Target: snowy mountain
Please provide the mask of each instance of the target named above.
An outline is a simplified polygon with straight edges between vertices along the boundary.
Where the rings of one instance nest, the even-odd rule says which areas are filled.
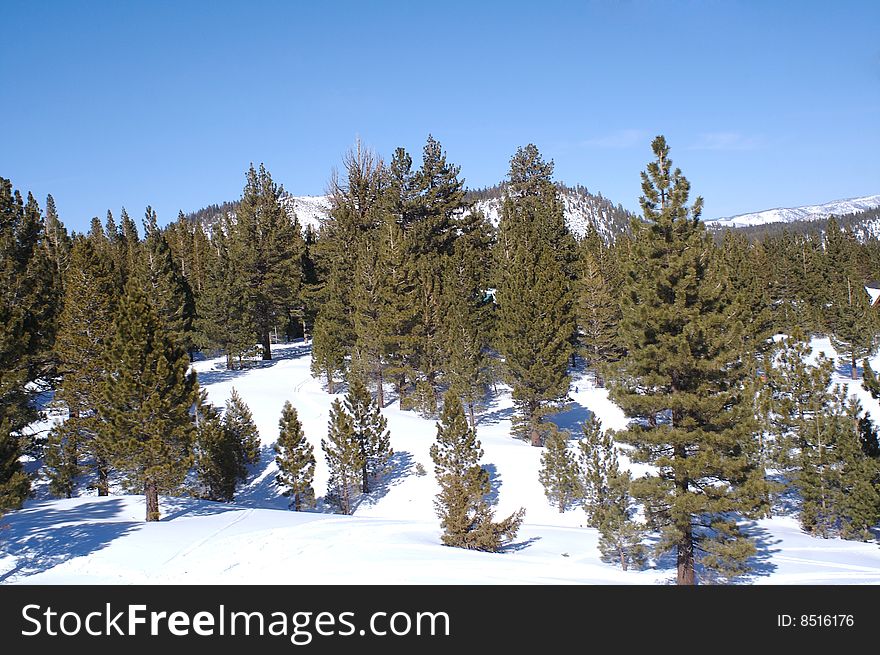
[[[708,226],[716,229],[727,228],[742,228],[777,223],[791,223],[805,221],[816,221],[826,219],[831,216],[838,216],[858,213],[880,207],[880,194],[862,197],[834,201],[823,204],[789,208],[778,208],[723,218],[706,220]]]
[[[606,242],[613,240],[615,236],[627,230],[631,214],[619,205],[615,205],[600,194],[594,195],[581,186],[573,187],[558,185],[564,205],[566,221],[571,231],[579,238],[585,234],[589,225],[593,225]],[[329,196],[297,196],[288,194],[281,199],[291,217],[295,214],[302,227],[311,226],[316,229],[329,216],[331,201]],[[502,202],[502,187],[498,187],[473,193],[474,209],[484,212],[495,226],[499,224]],[[189,215],[191,220],[201,221],[207,228],[227,212],[234,213],[238,203],[224,203],[220,205],[212,205]]]

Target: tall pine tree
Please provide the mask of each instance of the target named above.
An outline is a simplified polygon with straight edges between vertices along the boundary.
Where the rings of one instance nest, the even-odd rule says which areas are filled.
[[[499,283],[496,295],[498,314],[496,339],[516,406],[515,431],[536,446],[542,445],[546,428],[541,421],[567,398],[570,380],[567,371],[575,329],[571,277],[571,267],[574,260],[574,242],[565,224],[562,203],[551,180],[553,162],[544,162],[535,145],[519,149],[511,160],[510,181],[502,207],[497,248]]]
[[[99,412],[107,420],[101,424],[100,437],[114,467],[125,474],[125,481],[130,490],[140,489],[146,496],[146,521],[159,521],[159,493],[178,490],[191,464],[193,421],[189,413],[197,398],[197,385],[194,373],[189,371],[189,357],[176,336],[166,331],[159,315],[135,280],[131,279],[127,285],[116,316],[116,331],[106,351],[105,367],[107,372],[102,388],[103,402]]]
[[[633,221],[633,250],[626,273],[626,292],[622,298],[621,344],[627,349],[613,381],[612,397],[633,420],[619,438],[635,446],[633,460],[655,466],[656,472],[633,481],[633,494],[644,501],[650,522],[663,531],[659,548],[676,551],[678,584],[696,584],[695,561],[702,551],[705,564],[744,562],[755,550],[750,540],[738,530],[734,512],[751,515],[761,506],[762,475],[746,452],[753,432],[750,408],[742,395],[747,372],[743,364],[740,308],[733,302],[716,249],[701,220],[702,198],[687,206],[690,186],[678,168],[673,169],[665,139],[660,135],[651,144],[656,158],[642,175],[642,206],[645,222]]]

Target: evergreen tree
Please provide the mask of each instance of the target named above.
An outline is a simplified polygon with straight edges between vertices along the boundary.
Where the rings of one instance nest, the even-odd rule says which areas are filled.
[[[377,310],[376,323],[371,327],[379,340],[380,363],[383,369],[381,378],[394,380],[400,405],[403,409],[408,404],[405,397],[409,382],[415,378],[414,361],[414,330],[419,316],[417,302],[418,281],[414,265],[414,257],[401,225],[401,217],[391,207],[385,214],[378,236],[378,256],[377,267],[384,272],[384,277],[377,290]]]
[[[56,398],[67,405],[69,418],[50,432],[45,461],[53,493],[70,497],[83,463],[97,478],[96,488],[99,496],[109,495],[109,456],[98,436],[103,418],[98,411],[103,403],[101,388],[107,374],[105,355],[114,334],[114,318],[117,302],[117,278],[109,255],[96,250],[90,239],[77,239],[72,248],[64,284],[65,290],[55,349],[61,380],[56,391]]]
[[[365,460],[361,444],[357,437],[353,419],[345,410],[341,402],[337,398],[331,405],[327,439],[322,439],[321,443],[329,469],[328,496],[339,508],[342,513],[348,515],[352,513],[357,492],[361,484]]]
[[[878,450],[877,434],[867,417],[862,415],[862,409],[856,397],[847,397],[843,389],[838,389],[835,401],[841,407],[839,433],[836,446],[840,480],[837,511],[840,537],[868,541],[873,539],[872,529],[880,520],[880,459]]]
[[[413,257],[412,264],[415,270],[417,319],[412,333],[413,368],[418,372],[421,382],[419,386],[420,408],[432,414],[436,409],[436,397],[439,380],[445,367],[443,329],[444,273],[447,268],[447,259],[452,255],[460,233],[458,217],[468,208],[463,187],[464,183],[459,177],[460,167],[449,163],[439,142],[429,135],[423,150],[422,165],[412,176],[410,201],[404,216],[404,229]]]
[[[839,354],[841,362],[849,364],[852,380],[858,380],[857,361],[871,356],[876,352],[878,343],[877,337],[878,325],[876,314],[862,283],[851,274],[847,274],[838,288],[832,290],[832,306],[829,312],[832,343]]]
[[[46,251],[46,237],[41,213],[33,196],[29,194],[26,205],[18,191],[14,191],[9,180],[0,177],[0,515],[21,505],[30,491],[30,480],[23,470],[20,461],[24,445],[23,428],[38,417],[32,400],[46,385],[44,381],[53,374],[52,349],[54,344],[56,312],[59,305],[52,262]]]
[[[52,195],[47,196],[44,231],[45,237],[43,241],[48,258],[51,262],[55,280],[55,284],[59,291],[63,294],[63,280],[68,264],[72,243],[67,231],[60,219]]]
[[[698,198],[692,207],[687,207],[690,185],[678,169],[672,169],[665,140],[661,135],[651,143],[656,158],[642,175],[642,206],[645,222],[633,221],[633,250],[626,269],[627,291],[622,297],[621,344],[627,349],[612,384],[612,397],[633,420],[619,438],[635,446],[633,461],[655,465],[657,472],[633,481],[633,495],[644,501],[650,523],[663,531],[658,548],[677,552],[677,584],[695,584],[695,561],[701,550],[707,557],[702,561],[709,568],[724,561],[726,570],[735,562],[744,563],[755,550],[750,540],[739,532],[733,512],[751,516],[762,506],[763,482],[753,458],[745,456],[753,433],[751,409],[744,401],[742,390],[748,373],[743,364],[741,310],[734,302],[717,252],[700,218],[702,199]]]
[[[271,333],[280,321],[288,321],[293,307],[297,305],[302,280],[301,259],[305,247],[297,220],[289,217],[281,202],[283,189],[274,182],[262,163],[257,171],[251,164],[246,176],[246,183],[237,211],[236,220],[229,233],[229,249],[231,257],[236,261],[247,288],[248,307],[253,311],[253,319],[256,326],[264,360],[271,360]]]
[[[592,226],[590,232],[580,245],[579,252],[580,273],[576,284],[576,306],[578,323],[580,330],[581,351],[589,367],[595,370],[598,386],[604,386],[604,369],[607,364],[617,359],[620,353],[617,343],[617,328],[620,318],[620,304],[610,281],[603,270],[602,263],[607,257],[604,252],[605,248]]]
[[[276,484],[283,488],[284,495],[292,497],[291,504],[295,511],[300,511],[314,503],[314,491],[312,487],[316,462],[312,445],[306,440],[296,410],[288,401],[284,405],[279,423],[279,438],[274,447],[275,459],[279,472],[276,476]]]
[[[222,226],[216,226],[211,241],[211,253],[202,292],[197,299],[197,339],[203,348],[222,350],[226,355],[228,370],[236,367],[236,358],[240,367],[244,358],[250,356],[254,350],[256,329],[244,278],[241,274],[237,263],[231,256],[226,235]]]
[[[880,400],[880,382],[871,367],[869,362],[866,358],[863,362],[863,386],[875,400]]]
[[[125,474],[128,487],[142,489],[146,499],[146,521],[159,521],[159,493],[173,491],[179,487],[192,461],[191,452],[193,424],[189,411],[197,399],[197,385],[194,373],[189,372],[189,357],[174,335],[165,332],[158,314],[133,278],[128,284],[117,313],[115,334],[106,353],[107,376],[102,386],[103,402],[99,411],[106,420],[100,427],[100,437],[114,467]]]
[[[223,418],[224,427],[231,433],[233,439],[239,446],[240,457],[244,465],[254,465],[259,462],[261,455],[261,443],[259,433],[250,410],[234,387],[227,401]]]
[[[519,149],[511,160],[510,181],[502,207],[497,252],[500,279],[496,297],[498,312],[497,347],[502,356],[516,407],[515,431],[536,446],[542,445],[545,429],[541,420],[567,397],[570,381],[567,371],[575,330],[570,271],[574,256],[574,243],[565,225],[563,207],[551,178],[553,165],[543,161],[534,145]]]
[[[572,452],[568,447],[568,435],[565,431],[553,430],[545,443],[545,448],[541,455],[541,468],[539,474],[539,480],[543,486],[548,501],[556,506],[559,512],[563,513],[581,494],[578,469],[577,463]]]
[[[344,158],[346,177],[342,181],[334,174],[331,183],[329,219],[322,223],[319,237],[313,250],[319,278],[324,282],[312,292],[314,302],[318,308],[314,329],[312,374],[316,376],[323,375],[327,381],[328,389],[332,394],[336,375],[345,372],[356,338],[354,319],[355,307],[357,261],[362,249],[362,241],[373,239],[376,227],[381,223],[382,193],[382,166],[375,156],[358,141],[354,149],[348,152]]]
[[[245,479],[247,471],[244,460],[241,443],[234,431],[229,429],[218,411],[207,403],[203,392],[196,410],[196,424],[194,454],[196,472],[201,488],[199,496],[213,501],[233,502],[237,485]]]
[[[618,563],[624,571],[631,566],[641,567],[644,562],[646,551],[642,543],[646,528],[635,520],[631,488],[632,480],[629,472],[620,470],[614,442],[610,434],[602,430],[600,421],[592,414],[590,419],[582,425],[583,439],[579,442],[580,456],[579,470],[583,477],[584,508],[591,526],[598,528],[600,533],[599,546],[603,559]]]
[[[440,491],[435,500],[435,508],[443,530],[442,541],[445,545],[477,550],[496,552],[508,541],[514,539],[524,517],[524,509],[519,510],[500,522],[493,521],[493,513],[485,497],[490,490],[489,475],[479,464],[483,451],[474,431],[469,428],[459,398],[453,393],[447,393],[437,430],[437,437],[430,450]]]
[[[344,296],[338,282],[335,276],[326,282],[323,295],[325,299],[315,319],[312,346],[311,372],[314,377],[324,376],[329,394],[335,393],[335,382],[337,377],[342,375],[346,367],[346,357],[352,338],[352,330],[346,316],[347,311],[343,300]]]
[[[367,388],[358,378],[354,376],[349,385],[349,390],[342,405],[351,418],[355,440],[359,445],[361,453],[361,471],[360,492],[370,493],[370,480],[378,478],[386,473],[393,453],[390,444],[390,434],[387,429],[387,421],[380,411],[380,407],[374,402]]]
[[[163,233],[158,227],[156,213],[151,207],[147,207],[144,224],[145,236],[140,260],[137,267],[136,273],[143,288],[147,290],[151,304],[155,307],[167,331],[175,336],[189,353],[191,358],[195,348],[195,338],[193,325],[196,312],[194,298],[190,287],[175,261],[170,247]]]

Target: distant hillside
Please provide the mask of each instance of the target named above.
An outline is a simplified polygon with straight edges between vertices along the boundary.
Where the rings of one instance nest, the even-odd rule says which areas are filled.
[[[880,195],[867,196],[833,201],[819,205],[813,205],[790,208],[777,208],[725,218],[706,220],[708,226],[714,228],[745,228],[778,223],[785,223],[789,224],[814,221],[824,220],[833,215],[838,216],[855,214],[880,207]]]
[[[565,208],[565,217],[571,231],[578,236],[584,236],[589,225],[593,225],[606,242],[613,240],[615,236],[628,230],[630,218],[634,216],[620,205],[615,205],[600,194],[592,194],[583,186],[568,187],[558,183]],[[309,224],[316,229],[329,214],[330,200],[328,196],[301,196],[285,195],[282,201],[290,214],[295,214],[303,228]],[[496,226],[500,217],[504,184],[467,192],[467,199],[474,204],[474,209],[484,212]],[[238,201],[209,205],[187,215],[188,220],[202,223],[207,229],[226,214],[234,215],[238,205]]]

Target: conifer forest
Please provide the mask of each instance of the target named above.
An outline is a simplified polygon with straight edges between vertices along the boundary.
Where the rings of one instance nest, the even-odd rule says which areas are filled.
[[[428,135],[421,152],[376,152],[358,141],[338,161],[319,220],[303,220],[281,183],[259,162],[245,168],[241,193],[175,219],[121,209],[93,218],[87,232],[68,231],[51,195],[40,199],[0,177],[0,524],[0,580],[51,574],[51,567],[28,568],[27,512],[48,502],[59,517],[115,511],[128,522],[111,547],[77,550],[58,561],[69,568],[142,533],[143,523],[208,522],[226,538],[204,557],[210,564],[229,550],[245,570],[258,566],[231,539],[254,520],[268,558],[280,544],[355,542],[368,552],[419,546],[511,563],[502,575],[516,580],[532,549],[554,548],[553,575],[584,581],[730,583],[788,571],[805,544],[836,544],[851,555],[850,578],[878,582],[880,518],[880,385],[876,371],[880,330],[880,241],[870,229],[878,210],[768,228],[719,226],[702,219],[703,199],[674,161],[675,149],[662,135],[646,141],[637,214],[554,177],[554,163],[530,143],[512,150],[506,178],[493,188],[469,189],[462,171],[438,140]],[[589,201],[602,210],[573,229],[572,203]],[[377,537],[358,537],[357,525],[370,525]]]

